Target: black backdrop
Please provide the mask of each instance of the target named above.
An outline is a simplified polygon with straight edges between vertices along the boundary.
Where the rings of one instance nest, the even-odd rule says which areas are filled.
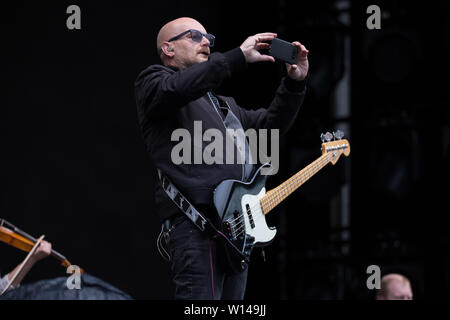
[[[273,31],[286,40],[299,40],[310,49],[310,86],[307,98],[293,129],[282,141],[280,173],[269,180],[269,188],[283,181],[320,155],[320,133],[333,130],[337,120],[332,117],[332,92],[343,71],[343,37],[347,35],[352,39],[351,118],[345,119],[352,128],[350,139],[352,146],[351,167],[344,165],[346,158],[335,167],[327,167],[286,201],[268,220],[278,226],[280,214],[286,214],[285,226],[275,242],[265,251],[269,261],[264,263],[256,250],[253,258],[247,294],[247,299],[372,299],[374,294],[365,287],[367,266],[378,263],[384,271],[399,271],[411,277],[416,298],[448,297],[450,257],[448,253],[450,239],[443,223],[446,207],[438,209],[447,192],[450,124],[448,115],[449,97],[447,88],[449,24],[446,14],[450,8],[441,0],[415,6],[405,1],[378,2],[384,14],[382,30],[370,31],[366,29],[366,6],[376,3],[357,2],[351,8],[352,27],[337,24],[334,1],[286,1],[263,3],[218,1],[209,3],[190,1],[155,2],[63,1],[16,2],[3,10],[0,132],[2,140],[0,183],[0,215],[34,236],[44,234],[54,247],[88,272],[114,285],[138,299],[171,299],[173,291],[168,266],[157,253],[155,242],[160,228],[154,209],[154,169],[146,153],[137,123],[133,84],[138,73],[149,65],[158,62],[154,46],[156,34],[164,23],[180,16],[197,18],[217,39],[216,51],[225,51],[241,44],[247,36],[260,32]],[[252,108],[268,105],[283,73],[280,64],[250,65],[247,73],[223,85],[223,93],[232,94],[242,106]],[[333,242],[330,206],[340,187],[351,182],[349,253],[343,255],[336,248],[343,244]],[[48,259],[36,266],[27,278],[26,282],[65,275],[54,260]],[[25,255],[0,243],[0,267],[4,274],[18,263]],[[66,8],[72,4],[80,5],[82,15],[82,30],[70,32],[66,27]],[[444,185],[430,192],[439,182]],[[352,172],[350,181],[346,169]]]

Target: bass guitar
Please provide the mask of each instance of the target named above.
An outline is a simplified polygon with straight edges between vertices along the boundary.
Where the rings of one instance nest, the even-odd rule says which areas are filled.
[[[260,174],[261,169],[269,165],[264,165],[257,170],[250,182],[245,182],[234,180],[225,180],[218,185],[214,193],[214,203],[219,219],[220,228],[219,232],[228,244],[225,248],[229,265],[235,273],[244,270],[247,266],[250,256],[253,247],[264,247],[271,243],[275,237],[277,232],[276,228],[268,226],[265,217],[268,213],[329,163],[336,164],[342,154],[349,157],[350,151],[350,144],[343,136],[341,130],[334,133],[322,134],[322,156],[277,187],[266,193],[265,185],[267,177]]]

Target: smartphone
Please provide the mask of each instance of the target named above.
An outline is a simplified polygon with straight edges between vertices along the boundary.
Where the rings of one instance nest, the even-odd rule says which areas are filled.
[[[298,60],[298,47],[293,44],[283,40],[277,38],[273,38],[269,51],[269,55],[277,59],[285,62],[292,65],[297,64]]]

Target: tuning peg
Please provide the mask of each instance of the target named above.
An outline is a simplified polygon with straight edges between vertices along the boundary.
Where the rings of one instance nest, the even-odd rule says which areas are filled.
[[[344,137],[344,133],[342,131],[338,130],[335,132],[333,132],[333,135],[336,140],[340,140]]]
[[[330,142],[332,140],[333,136],[331,133],[327,132],[326,134],[321,134],[320,139],[321,137],[322,142],[326,142],[324,141]]]

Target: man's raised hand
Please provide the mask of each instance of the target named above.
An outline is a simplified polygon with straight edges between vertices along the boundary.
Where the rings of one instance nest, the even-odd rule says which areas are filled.
[[[298,42],[294,42],[292,43],[298,47],[298,57],[297,64],[292,65],[286,64],[288,76],[292,79],[295,80],[300,81],[305,79],[308,73],[309,68],[308,55],[309,51],[302,44]]]
[[[265,61],[275,62],[275,60],[272,56],[260,54],[259,50],[270,49],[270,43],[266,43],[271,41],[278,36],[274,33],[261,33],[250,37],[246,39],[244,43],[240,47],[245,57],[247,63],[251,63]]]

